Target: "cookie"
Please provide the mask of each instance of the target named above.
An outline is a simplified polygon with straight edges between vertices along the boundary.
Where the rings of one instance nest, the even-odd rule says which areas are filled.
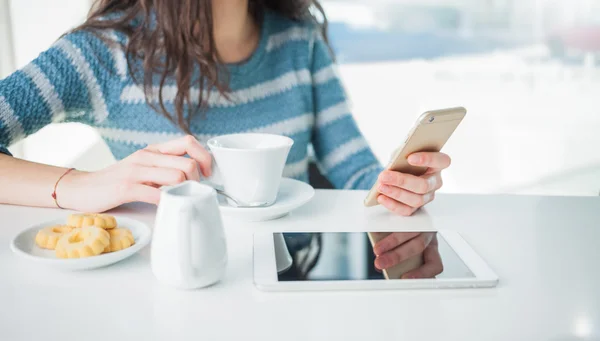
[[[55,251],[58,258],[81,258],[95,256],[103,252],[106,247],[110,244],[110,237],[108,232],[100,227],[92,226],[88,226],[80,228],[74,228],[72,231],[65,234],[58,240]]]
[[[105,214],[98,214],[85,213],[81,214],[73,214],[69,216],[67,224],[74,227],[81,228],[79,227],[94,226],[99,227],[105,229],[112,229],[117,227],[116,219],[112,216]]]
[[[119,251],[125,249],[136,243],[130,230],[123,228],[116,228],[114,229],[108,230],[110,237],[110,243],[104,250],[105,253]]]
[[[53,250],[55,249],[58,241],[65,233],[71,232],[73,228],[69,226],[65,225],[56,225],[47,227],[41,230],[36,234],[35,241],[38,246],[42,248]]]

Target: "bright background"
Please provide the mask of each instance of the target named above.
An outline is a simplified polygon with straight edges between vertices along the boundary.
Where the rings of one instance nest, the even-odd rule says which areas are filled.
[[[465,106],[470,112],[445,149],[453,158],[453,165],[445,174],[444,191],[458,193],[502,193],[568,195],[598,195],[600,188],[600,136],[597,132],[600,125],[599,99],[600,69],[597,64],[600,47],[600,0],[375,0],[323,1],[330,20],[331,39],[338,56],[341,74],[354,106],[354,113],[360,127],[381,161],[385,162],[404,137],[418,115],[425,110],[458,105]],[[0,36],[13,39],[0,39],[0,78],[27,63],[52,43],[59,35],[85,18],[90,2],[79,0],[0,0]],[[101,168],[115,162],[107,148],[92,128],[74,124],[48,126],[10,149],[17,155],[33,161],[92,170]]]

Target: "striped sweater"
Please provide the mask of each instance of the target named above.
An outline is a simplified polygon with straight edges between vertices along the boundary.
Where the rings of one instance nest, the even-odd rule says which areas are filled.
[[[243,132],[260,132],[290,136],[295,142],[290,152],[283,176],[308,181],[309,149],[323,173],[336,188],[367,189],[372,185],[382,168],[363,137],[351,115],[345,94],[330,53],[317,28],[313,24],[291,21],[268,11],[264,17],[258,49],[247,60],[239,64],[228,65],[230,94],[227,99],[216,92],[208,94],[208,108],[205,115],[195,115],[191,121],[191,132],[203,143],[215,135]],[[77,32],[66,35],[22,69],[0,81],[0,152],[8,153],[6,147],[51,123],[64,122],[79,122],[96,127],[118,161],[149,144],[163,142],[183,135],[182,130],[147,105],[142,88],[129,75],[125,54],[117,47],[108,45],[89,32]],[[177,89],[175,84],[169,82],[163,90],[163,98],[169,111],[174,112],[173,103]],[[126,43],[125,37],[115,32],[104,32],[112,39]],[[192,98],[197,97],[198,88],[193,88]]]

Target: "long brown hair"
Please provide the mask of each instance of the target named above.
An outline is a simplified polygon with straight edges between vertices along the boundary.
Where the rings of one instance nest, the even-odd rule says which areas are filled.
[[[213,33],[212,0],[96,0],[85,23],[74,30],[88,30],[106,39],[106,35],[98,34],[105,30],[115,30],[128,36],[127,43],[121,46],[127,58],[129,73],[136,83],[143,84],[146,101],[152,108],[161,113],[186,132],[190,133],[190,123],[192,116],[206,107],[205,95],[215,88],[225,97],[228,90],[227,80],[222,77],[221,62],[216,49]],[[327,40],[327,21],[321,5],[315,0],[249,0],[249,12],[258,23],[267,9],[293,20],[298,21],[310,20],[320,27],[323,37]],[[162,96],[164,84],[171,80],[177,84],[177,92],[174,102],[175,113],[170,113],[167,109]],[[153,86],[157,76],[159,77],[158,107],[154,106],[150,98],[155,97]],[[191,97],[191,90],[194,85],[198,86],[200,91],[195,101]],[[193,78],[195,68],[199,71],[199,78]],[[140,75],[143,79],[139,82]]]

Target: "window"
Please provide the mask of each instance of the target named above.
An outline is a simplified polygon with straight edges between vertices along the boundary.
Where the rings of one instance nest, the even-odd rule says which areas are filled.
[[[600,188],[600,136],[597,132],[600,122],[595,99],[600,80],[597,58],[600,51],[600,26],[586,24],[600,6],[599,0],[555,0],[551,1],[519,0],[472,1],[468,0],[412,0],[378,1],[359,0],[351,2],[323,1],[330,23],[330,37],[340,63],[340,69],[353,104],[356,119],[381,161],[385,162],[404,137],[418,115],[424,110],[460,105],[468,109],[468,116],[444,149],[453,157],[453,165],[445,174],[444,191],[478,193],[516,193],[572,195],[597,195]]]
[[[5,15],[9,14],[12,25],[14,68],[21,68],[35,58],[41,52],[45,50],[65,32],[84,21],[92,0],[55,0],[51,1],[37,0],[0,0],[0,8]],[[49,164],[61,166],[70,166],[86,170],[96,170],[115,161],[98,134],[91,128],[83,125],[70,123],[68,124],[54,124],[46,127],[10,148],[11,153],[29,160]],[[6,13],[2,5],[10,10]]]
[[[7,0],[0,0],[0,79],[11,73],[14,68],[14,51],[12,39],[12,27],[9,13],[8,2]]]

